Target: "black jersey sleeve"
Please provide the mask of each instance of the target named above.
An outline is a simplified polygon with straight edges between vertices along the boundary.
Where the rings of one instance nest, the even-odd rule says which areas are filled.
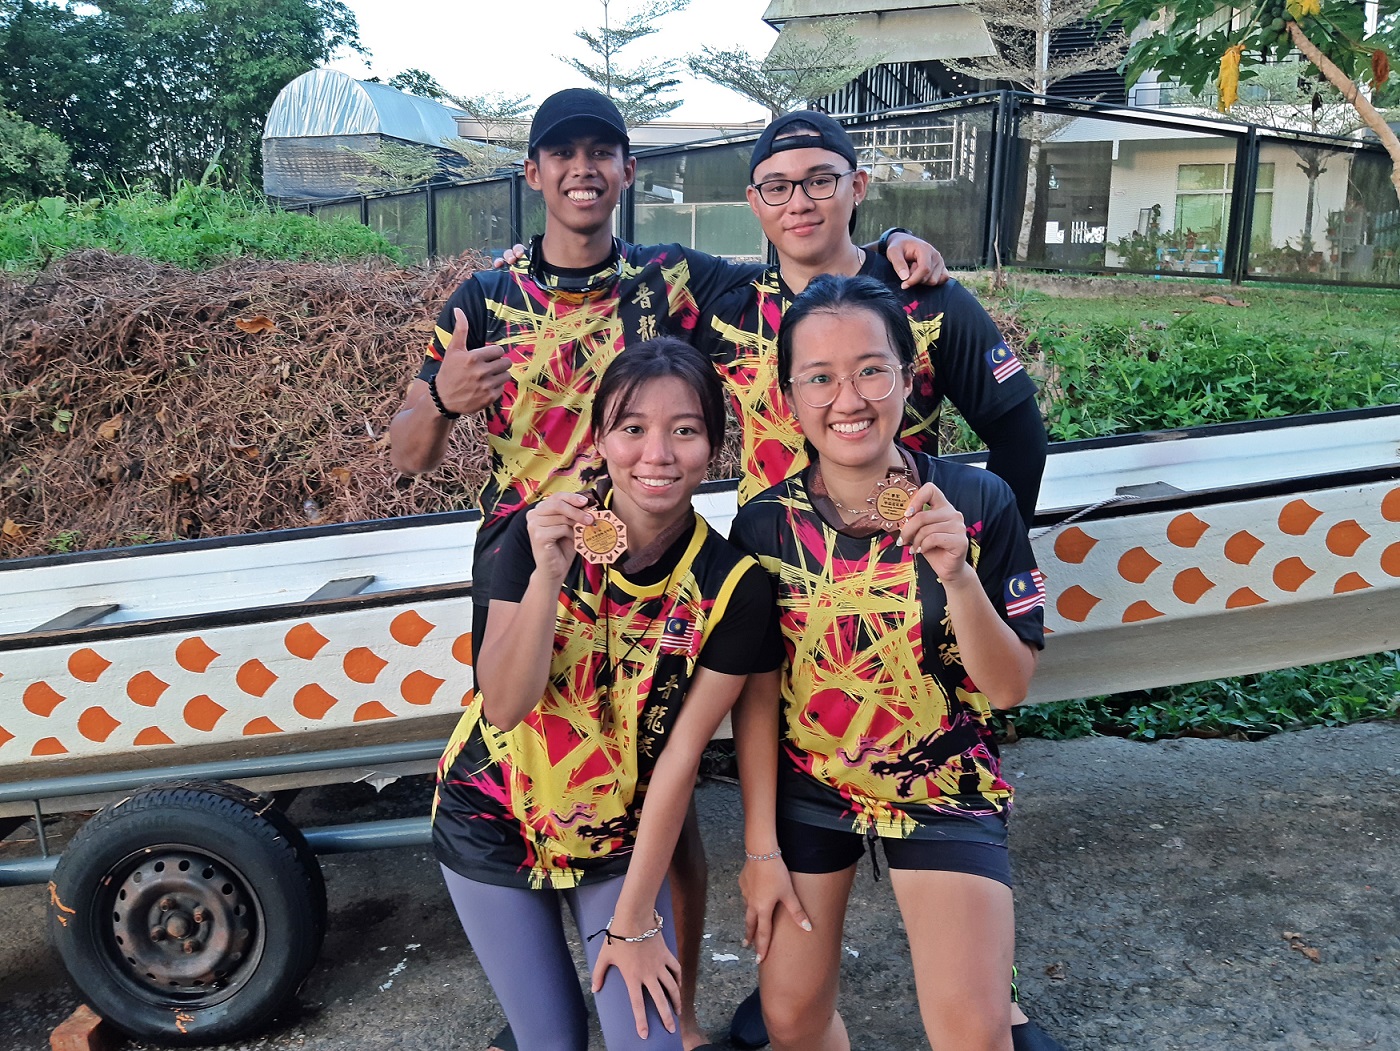
[[[725,295],[752,283],[764,272],[764,265],[759,263],[738,263],[689,248],[683,248],[690,274],[689,287],[702,316],[702,325],[710,324],[707,316]]]
[[[1008,483],[1012,490],[1023,521],[1028,529],[1033,519],[1046,461],[1048,439],[1037,401],[1033,398],[1023,401],[977,431],[988,448],[987,469]]]
[[[1045,588],[1025,526],[1009,486],[990,472],[982,472],[985,495],[983,525],[979,539],[981,553],[977,566],[979,579],[994,606],[1019,638],[1038,649],[1044,649],[1044,620]]]
[[[775,509],[760,496],[741,507],[730,528],[729,541],[733,546],[759,560],[764,570],[769,601],[774,611],[751,673],[771,671],[781,666],[785,655],[776,603],[777,599],[777,582],[764,564],[764,555],[771,560],[778,552]]]
[[[490,598],[517,603],[523,599],[535,566],[532,548],[529,537],[526,518],[527,508],[523,508],[514,514],[501,535],[498,548],[494,553],[491,579]]]
[[[734,675],[745,675],[758,671],[768,671],[777,666],[768,650],[776,635],[775,598],[770,577],[756,564],[750,563],[730,595],[725,614],[707,638],[698,658],[699,665],[717,672]]]
[[[1029,375],[1006,345],[996,324],[976,297],[954,279],[927,293],[927,309],[922,302],[915,316],[927,316],[939,308],[943,314],[936,347],[931,354],[937,387],[958,410],[980,438],[986,426],[1020,403],[1035,396],[1036,388]]]
[[[425,349],[423,362],[417,378],[426,381],[436,375],[446,349],[445,339],[450,337],[456,326],[455,309],[463,309],[468,325],[467,347],[472,350],[487,344],[485,338],[489,321],[485,293],[476,275],[471,275],[454,291],[438,316],[434,332]]]

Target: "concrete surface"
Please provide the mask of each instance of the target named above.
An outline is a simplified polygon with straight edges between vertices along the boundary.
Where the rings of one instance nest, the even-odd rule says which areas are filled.
[[[1256,743],[1193,739],[1144,745],[1110,738],[1063,742],[1025,741],[1004,748],[1004,765],[1019,794],[1011,835],[1017,882],[1018,954],[1026,1011],[1070,1050],[1400,1051],[1400,724],[1384,723],[1284,734]],[[437,1051],[483,1049],[502,1019],[453,915],[434,863],[424,850],[324,858],[331,908],[330,934],[297,1011],[237,1051],[344,1051],[361,1048]],[[843,1007],[857,1051],[926,1048],[910,988],[907,950],[888,884],[873,884],[866,864],[857,883],[845,940]],[[0,1051],[29,1051],[46,1046],[49,1032],[76,1007],[76,995],[45,940],[43,887],[0,889]],[[700,1015],[719,1038],[733,1006],[752,986],[751,954],[739,946],[741,903],[735,884],[742,847],[737,787],[709,781],[697,795],[713,869]],[[426,785],[400,782],[377,799],[366,786],[307,794],[297,801],[292,815],[305,825],[410,813],[427,805]]]

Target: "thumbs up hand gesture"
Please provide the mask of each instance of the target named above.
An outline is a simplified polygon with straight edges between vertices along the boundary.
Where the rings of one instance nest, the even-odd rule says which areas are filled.
[[[467,414],[474,413],[494,403],[503,393],[509,374],[509,362],[500,346],[491,344],[475,349],[467,349],[469,325],[463,310],[456,307],[454,328],[436,378],[435,386],[445,408],[452,412]]]

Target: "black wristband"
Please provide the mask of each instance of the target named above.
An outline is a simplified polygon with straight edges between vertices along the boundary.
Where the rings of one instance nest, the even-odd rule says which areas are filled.
[[[883,257],[887,256],[889,247],[889,241],[892,236],[897,233],[907,234],[912,236],[912,231],[901,227],[892,227],[887,229],[881,234],[877,244],[877,254]]]
[[[884,256],[889,256],[889,239],[896,236],[894,234],[908,234],[914,238],[914,231],[906,230],[902,227],[891,227],[879,236],[879,242],[875,246],[875,255]]]
[[[435,375],[427,381],[428,390],[432,400],[437,410],[441,416],[449,420],[456,420],[460,418],[460,413],[452,412],[447,409],[441,399],[436,387],[436,377]]]

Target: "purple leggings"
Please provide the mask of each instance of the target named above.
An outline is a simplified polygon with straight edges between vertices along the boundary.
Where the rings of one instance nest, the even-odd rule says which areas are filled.
[[[498,886],[471,880],[443,866],[444,878],[461,923],[513,1030],[520,1051],[586,1051],[588,1044],[588,1016],[584,995],[564,932],[560,901],[567,903],[583,939],[606,926],[614,912],[624,879],[619,877],[565,891],[539,890]],[[646,996],[649,1037],[639,1039],[626,985],[618,970],[611,969],[595,1001],[607,1051],[682,1051],[681,1036],[666,1031],[650,997]],[[673,954],[676,950],[669,884],[664,881],[656,905],[664,920],[663,937]],[[590,971],[603,943],[601,938],[584,942]]]

